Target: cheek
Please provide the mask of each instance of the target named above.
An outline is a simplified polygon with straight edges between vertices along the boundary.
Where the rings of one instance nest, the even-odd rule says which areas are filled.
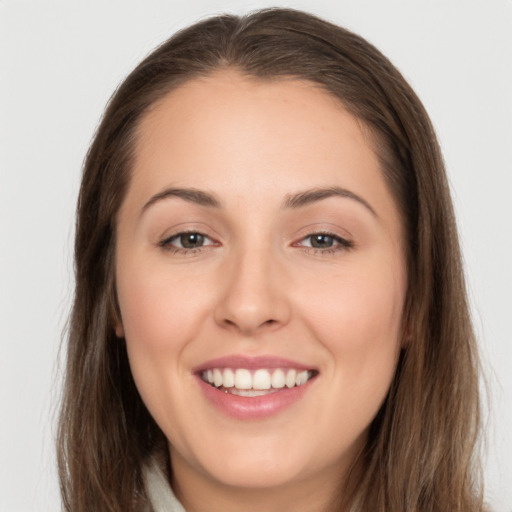
[[[191,377],[183,371],[182,356],[192,340],[198,337],[202,322],[200,320],[209,309],[207,303],[210,299],[193,279],[181,279],[164,268],[153,265],[130,266],[125,259],[123,268],[117,274],[117,291],[124,333],[132,374],[139,392],[149,411],[160,426],[165,427],[167,435],[173,435],[176,425],[168,420],[173,417],[179,405],[180,396],[184,394]]]
[[[353,383],[360,383],[364,386],[382,386],[380,380],[389,381],[393,375],[400,347],[402,323],[402,314],[406,288],[405,273],[400,265],[392,261],[387,265],[375,260],[372,265],[367,263],[360,270],[356,267],[351,267],[349,272],[338,272],[333,274],[319,286],[308,287],[309,293],[304,291],[302,309],[309,327],[332,355],[332,359],[343,374],[344,379]]]
[[[381,288],[364,283],[344,281],[343,286],[337,287],[335,283],[327,289],[324,288],[320,297],[308,296],[309,308],[312,314],[312,320],[318,328],[323,329],[330,337],[343,338],[347,343],[351,341],[358,345],[366,340],[384,339],[398,332],[401,322],[403,300],[400,293],[394,293],[395,286]]]
[[[131,272],[129,268],[122,274],[118,273],[118,296],[124,333],[129,344],[143,345],[149,350],[175,350],[177,345],[184,344],[195,336],[195,331],[199,328],[201,316],[207,313],[209,298],[204,288],[197,286],[197,280],[192,278],[181,279],[174,273],[159,271],[154,268],[144,272],[140,270]]]

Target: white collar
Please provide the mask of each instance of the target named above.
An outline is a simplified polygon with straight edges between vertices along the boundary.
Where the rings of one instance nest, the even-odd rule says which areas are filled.
[[[145,466],[143,474],[146,491],[154,512],[186,512],[174,494],[164,473],[154,458]]]

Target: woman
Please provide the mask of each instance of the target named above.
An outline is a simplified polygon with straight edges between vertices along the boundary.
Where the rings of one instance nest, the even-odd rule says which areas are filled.
[[[76,243],[76,290],[69,337],[67,380],[60,426],[59,457],[64,503],[68,510],[199,510],[482,511],[474,449],[479,434],[478,363],[467,304],[453,213],[441,155],[425,109],[396,69],[370,44],[350,32],[300,12],[275,8],[244,17],[218,16],[181,31],[146,58],[123,83],[110,102],[86,160],[78,208]]]

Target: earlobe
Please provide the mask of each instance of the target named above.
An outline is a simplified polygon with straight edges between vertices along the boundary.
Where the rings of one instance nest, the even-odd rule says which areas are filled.
[[[407,319],[404,322],[402,337],[401,348],[404,349],[408,347],[411,342],[413,335],[413,330],[411,324],[410,315],[407,315]]]
[[[408,321],[405,326],[403,335],[402,340],[402,348],[407,348],[412,342],[414,336],[412,327],[410,321]]]
[[[124,336],[124,329],[121,322],[120,321],[116,321],[115,326],[115,333],[118,338],[123,338]]]
[[[113,325],[115,333],[118,338],[124,338],[124,330],[121,318],[121,315],[117,297],[117,293],[116,288],[114,283],[111,290],[109,304],[109,309],[111,325]]]
[[[118,338],[124,338],[124,330],[118,305],[116,301],[110,308],[111,325],[113,325],[115,333]]]

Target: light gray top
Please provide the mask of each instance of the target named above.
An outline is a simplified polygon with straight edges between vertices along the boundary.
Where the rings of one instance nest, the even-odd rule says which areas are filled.
[[[156,460],[153,459],[149,465],[144,468],[144,480],[148,497],[154,512],[186,512],[184,508],[176,498],[163,471],[159,466]]]

